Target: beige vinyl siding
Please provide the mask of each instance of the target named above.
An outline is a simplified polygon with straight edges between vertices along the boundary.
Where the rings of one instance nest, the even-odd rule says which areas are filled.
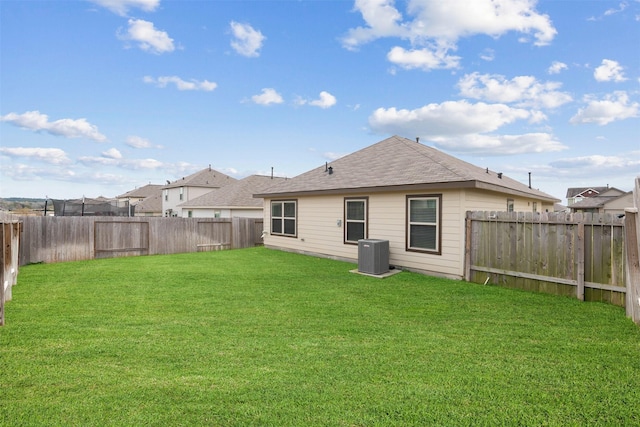
[[[443,213],[441,221],[442,233],[442,255],[436,255],[406,251],[406,193],[379,193],[372,195],[361,195],[369,197],[368,238],[389,240],[390,264],[402,267],[454,277],[462,276],[460,236],[462,232],[460,228],[463,223],[459,215],[460,197],[459,192],[444,192],[442,201]],[[269,235],[265,236],[264,242],[266,246],[281,248],[306,253],[311,253],[351,260],[357,263],[358,251],[357,245],[343,243],[344,221],[344,196],[314,196],[298,198],[297,238]],[[265,207],[264,229],[270,232],[270,216]],[[270,206],[270,200],[266,199],[265,206]],[[341,227],[337,225],[338,220],[342,222]]]

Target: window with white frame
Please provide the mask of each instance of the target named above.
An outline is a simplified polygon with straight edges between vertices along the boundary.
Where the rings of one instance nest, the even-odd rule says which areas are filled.
[[[353,243],[357,244],[358,240],[367,238],[367,221],[368,211],[367,206],[368,198],[345,198],[344,214],[345,218],[344,239],[344,243]]]
[[[424,196],[407,196],[407,250],[423,251],[428,252],[441,253],[441,195],[426,195]]]
[[[514,200],[512,199],[507,199],[507,212],[514,212]]]
[[[287,200],[283,201],[271,201],[271,234],[295,237],[297,234],[297,202],[294,200]]]
[[[182,202],[184,195],[184,187],[180,187],[179,196],[179,200],[181,200]]]

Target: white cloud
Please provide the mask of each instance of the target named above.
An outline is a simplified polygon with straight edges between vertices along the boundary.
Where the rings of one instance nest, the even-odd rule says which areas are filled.
[[[78,162],[87,166],[99,165],[116,167],[131,170],[139,170],[143,169],[148,170],[156,170],[167,167],[167,165],[155,159],[125,159],[121,157],[114,157],[106,156],[104,152],[102,157],[90,156],[83,156],[78,158]]]
[[[154,145],[147,139],[137,136],[128,136],[125,142],[125,144],[133,148],[139,149],[150,148],[163,148],[159,145]]]
[[[67,164],[71,162],[63,150],[56,148],[42,148],[20,147],[0,147],[0,154],[10,157],[23,158],[27,158],[32,160],[36,160],[55,165],[60,164]]]
[[[449,45],[464,37],[481,34],[497,37],[511,31],[515,31],[534,36],[534,45],[545,45],[550,43],[557,33],[548,16],[538,13],[535,9],[535,1],[525,0],[483,0],[444,2],[440,0],[408,0],[407,13],[414,19],[403,22],[403,15],[396,9],[394,0],[356,0],[354,8],[361,13],[367,26],[350,29],[342,40],[343,46],[352,50],[363,44],[382,37],[397,37],[410,40],[414,45],[428,41],[443,45]]]
[[[263,88],[261,94],[252,96],[251,98],[254,103],[261,105],[279,104],[284,102],[282,97],[275,89],[271,88]]]
[[[448,55],[446,49],[439,48],[431,49],[428,48],[407,50],[401,47],[395,46],[387,53],[387,59],[391,62],[405,69],[421,69],[425,71],[433,69],[450,69],[459,67],[460,57]]]
[[[625,91],[617,91],[612,94],[607,94],[603,99],[599,100],[592,96],[585,96],[584,100],[587,104],[586,108],[582,108],[570,119],[570,123],[575,124],[594,123],[602,126],[612,122],[640,116],[640,104],[636,102],[630,103],[628,95]]]
[[[135,136],[128,136],[127,139],[125,143],[129,146],[133,147],[134,148],[150,148],[151,144],[149,140],[141,137]]]
[[[438,104],[430,104],[414,110],[403,110],[378,108],[369,118],[369,125],[373,131],[381,133],[420,136],[450,150],[469,153],[493,154],[497,155],[555,151],[566,148],[549,133],[530,133],[519,135],[497,135],[491,134],[502,127],[520,120],[535,122],[545,118],[539,112],[510,107],[504,104],[489,104],[481,102],[473,104],[463,100],[461,101],[449,101]]]
[[[102,156],[107,158],[116,159],[122,159],[123,157],[120,151],[115,148],[112,148],[102,153]]]
[[[619,82],[627,80],[624,76],[623,67],[616,61],[607,59],[603,59],[601,65],[594,70],[594,77],[597,81],[601,82],[612,81]]]
[[[519,135],[507,135],[475,134],[452,137],[441,137],[429,138],[437,145],[445,149],[466,154],[491,155],[511,155],[531,153],[540,153],[560,151],[568,148],[560,143],[552,134],[546,133],[528,133]]]
[[[384,133],[416,135],[424,136],[461,135],[476,133],[484,133],[494,131],[504,125],[520,120],[530,119],[532,115],[529,110],[513,108],[503,104],[488,104],[480,102],[475,104],[463,101],[447,101],[440,104],[430,104],[414,110],[390,108],[378,108],[369,118],[369,124],[375,131]]]
[[[628,4],[625,2],[621,2],[618,9],[612,8],[609,9],[604,12],[604,16],[609,16],[623,11],[627,8]]]
[[[561,168],[566,168],[570,169],[579,168],[587,170],[592,174],[595,167],[599,173],[603,172],[602,169],[605,169],[621,171],[621,169],[633,170],[637,171],[640,170],[640,157],[638,157],[638,153],[630,153],[630,156],[615,156],[593,155],[561,159],[550,163],[551,166]]]
[[[143,79],[144,82],[150,84],[154,84],[158,87],[163,88],[171,83],[175,85],[177,89],[182,91],[191,90],[212,91],[217,88],[217,84],[214,82],[210,82],[207,80],[200,81],[193,79],[186,81],[177,76],[163,76],[155,78],[146,75]]]
[[[160,0],[90,0],[90,1],[108,9],[113,12],[121,16],[126,16],[130,8],[137,8],[147,12],[152,12],[156,10],[160,3]]]
[[[167,52],[171,52],[175,50],[173,39],[169,37],[167,32],[158,30],[154,26],[152,22],[139,19],[128,19],[129,26],[126,34],[118,34],[119,38],[123,40],[137,42],[139,47],[143,50],[156,54],[161,54]]]
[[[568,69],[568,68],[567,64],[558,61],[554,61],[551,65],[547,70],[548,74],[558,74],[562,71]]]
[[[489,62],[493,61],[495,58],[495,50],[489,48],[485,48],[481,53],[480,56],[481,59],[486,61]]]
[[[238,23],[233,20],[230,24],[232,34],[234,38],[230,43],[233,49],[239,54],[248,57],[257,57],[266,37],[259,31],[254,29],[251,25]]]
[[[103,142],[107,140],[106,136],[101,134],[96,126],[91,124],[84,118],[78,119],[61,119],[51,122],[49,121],[48,116],[37,111],[29,111],[22,114],[10,113],[4,116],[0,116],[0,121],[8,122],[25,129],[29,129],[35,131],[43,131],[58,136],[63,136],[69,138],[88,138],[98,142]]]
[[[504,103],[515,103],[519,106],[531,106],[539,108],[555,108],[572,101],[572,97],[568,93],[558,91],[562,84],[558,82],[538,82],[534,76],[517,76],[510,80],[501,75],[478,74],[478,72],[466,75],[459,80],[458,85],[462,96],[488,101]]]
[[[300,98],[295,101],[297,105],[303,105],[307,104],[312,106],[316,106],[325,109],[329,108],[335,105],[337,101],[336,97],[326,91],[322,91],[319,95],[319,98],[315,100],[307,100]]]

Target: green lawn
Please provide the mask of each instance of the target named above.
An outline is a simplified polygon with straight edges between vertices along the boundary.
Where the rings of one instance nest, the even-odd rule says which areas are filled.
[[[0,328],[0,425],[92,426],[119,425],[321,426],[532,425],[640,425],[640,329],[616,306],[422,276],[405,272],[383,280],[349,273],[356,265],[258,248],[240,250],[24,266],[6,308],[6,325]]]

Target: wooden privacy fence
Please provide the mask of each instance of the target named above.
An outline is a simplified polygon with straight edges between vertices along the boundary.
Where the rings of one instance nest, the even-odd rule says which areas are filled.
[[[261,236],[263,219],[250,218],[189,218],[133,217],[129,218],[113,217],[22,217],[23,227],[19,265],[42,262],[47,263],[127,256],[181,253],[236,248],[250,247],[262,244]]]
[[[574,296],[582,300],[607,302],[624,307],[627,291],[634,283],[632,279],[628,281],[629,272],[627,256],[630,249],[625,249],[625,241],[632,242],[637,248],[637,236],[628,234],[630,226],[625,227],[625,221],[636,223],[636,217],[631,209],[624,217],[608,214],[576,213],[470,212],[466,214],[465,267],[465,279],[477,283],[490,283],[515,288],[561,295]],[[627,307],[627,315],[633,307]]]
[[[5,321],[5,302],[11,300],[12,296],[12,287],[16,284],[17,280],[19,263],[19,241],[21,224],[17,219],[9,215],[3,214],[0,218],[0,239],[3,245],[2,252],[2,266],[0,280],[0,326],[4,325]]]

